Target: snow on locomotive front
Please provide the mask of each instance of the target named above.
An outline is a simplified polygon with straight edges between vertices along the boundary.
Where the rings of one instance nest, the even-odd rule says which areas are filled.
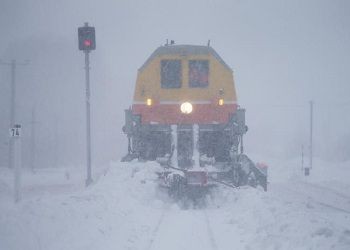
[[[128,154],[121,160],[129,161],[135,158],[146,160],[154,160],[174,154],[174,146],[172,132],[172,125],[176,125],[176,140],[177,166],[186,169],[190,168],[194,165],[193,154],[197,146],[201,161],[208,160],[216,165],[230,165],[231,170],[243,152],[243,136],[247,130],[245,123],[245,110],[238,107],[232,70],[211,46],[185,45],[165,45],[156,49],[138,71],[132,107],[125,111],[125,125],[122,129],[128,138]],[[194,142],[194,125],[198,126],[198,141]],[[194,147],[194,143],[199,144]]]

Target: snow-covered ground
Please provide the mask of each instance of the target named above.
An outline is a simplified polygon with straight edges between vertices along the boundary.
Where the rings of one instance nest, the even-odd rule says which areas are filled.
[[[48,169],[39,170],[34,174],[30,172],[24,172],[22,178],[23,184],[22,201],[14,205],[12,197],[12,174],[7,168],[0,168],[0,250],[63,249],[146,249],[150,250],[163,249],[219,250],[230,249],[350,249],[350,163],[327,163],[316,159],[310,176],[306,178],[302,175],[299,159],[289,160],[272,159],[267,162],[269,166],[269,192],[251,188],[232,189],[227,187],[217,187],[206,197],[206,208],[191,207],[184,209],[169,199],[165,193],[157,187],[155,171],[158,167],[156,163],[112,163],[108,166],[95,169],[94,175],[95,183],[88,188],[84,187],[85,168]]]

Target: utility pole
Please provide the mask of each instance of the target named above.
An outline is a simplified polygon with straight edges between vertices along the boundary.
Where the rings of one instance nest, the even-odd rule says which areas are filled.
[[[310,112],[310,117],[309,124],[310,128],[309,135],[309,166],[308,166],[304,168],[304,172],[305,176],[308,176],[310,173],[310,169],[312,169],[313,159],[313,101],[311,101],[309,102]]]
[[[18,62],[14,59],[10,61],[12,62],[4,62],[0,60],[0,65],[10,66],[11,68],[11,91],[10,112],[10,126],[8,127],[12,128],[15,124],[16,116],[16,72],[17,66],[24,66],[28,65],[28,61],[22,62]],[[13,170],[14,164],[13,160],[14,154],[14,141],[13,137],[10,137],[9,142],[9,152],[8,167]]]
[[[301,169],[303,172],[304,168],[304,145],[302,145],[301,148]]]
[[[310,161],[309,165],[310,169],[312,169],[313,161],[313,101],[310,101],[310,143],[309,141],[310,145]]]
[[[10,113],[10,127],[14,126],[16,114],[16,110],[15,106],[16,100],[16,83],[15,79],[16,75],[16,61],[14,60],[12,60],[11,65],[11,94]],[[9,168],[12,169],[13,169],[14,161],[13,159],[14,155],[14,141],[12,137],[10,137],[9,146]]]
[[[89,26],[87,22],[85,22],[84,26],[78,28],[78,36],[79,50],[83,50],[85,55],[85,66],[86,88],[86,125],[87,131],[86,129],[87,145],[87,173],[86,186],[89,186],[93,182],[92,178],[91,169],[91,136],[90,113],[90,76],[89,68],[90,70],[89,61],[89,54],[91,50],[95,50],[96,46],[95,37],[95,28]]]
[[[58,121],[57,115],[55,115],[54,120],[55,121],[54,126],[54,167],[57,168],[58,166],[58,137],[59,139],[58,133],[58,129],[57,125]]]
[[[30,168],[33,173],[35,168],[36,162],[36,123],[37,125],[36,116],[36,109],[34,106],[32,109],[31,126],[31,145],[30,164]]]

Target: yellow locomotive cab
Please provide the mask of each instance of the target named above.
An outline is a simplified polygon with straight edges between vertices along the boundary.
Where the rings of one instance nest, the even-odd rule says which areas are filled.
[[[148,59],[139,70],[136,83],[133,101],[132,110],[134,115],[141,115],[141,122],[144,124],[150,124],[154,123],[163,124],[172,124],[179,123],[190,124],[197,123],[201,124],[228,123],[230,117],[236,110],[237,106],[235,89],[232,70],[215,51],[214,49],[208,46],[180,45],[160,46]],[[182,112],[181,105],[186,102],[191,103],[192,108],[191,112]],[[145,106],[151,106],[151,101],[146,96],[150,96],[154,102],[153,109],[145,109]],[[190,116],[184,116],[190,113]]]

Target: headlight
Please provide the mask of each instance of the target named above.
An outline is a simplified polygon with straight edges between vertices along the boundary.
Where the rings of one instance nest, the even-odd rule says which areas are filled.
[[[146,101],[147,106],[151,106],[152,104],[152,99],[148,98]]]
[[[186,114],[190,114],[192,112],[193,108],[192,104],[188,102],[185,102],[181,104],[180,108],[182,113]]]

